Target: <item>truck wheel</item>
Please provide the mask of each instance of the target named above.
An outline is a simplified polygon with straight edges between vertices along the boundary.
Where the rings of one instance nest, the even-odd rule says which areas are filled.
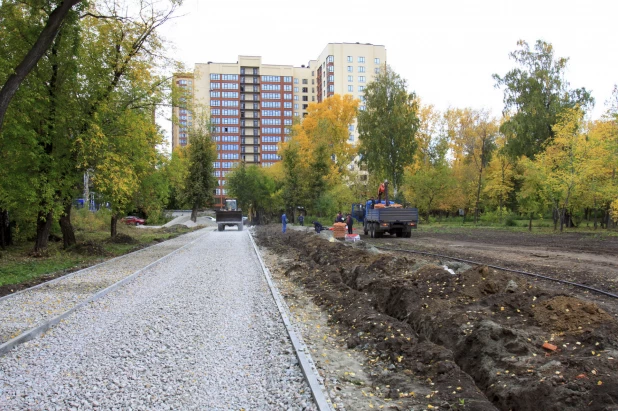
[[[224,231],[225,226],[222,224],[218,224],[218,231]]]
[[[367,224],[365,223],[363,228],[364,230],[364,234],[367,235],[368,235],[369,232]]]
[[[384,234],[384,232],[379,231],[379,226],[376,222],[375,226],[377,230],[376,230],[375,234],[375,238],[382,238]]]
[[[398,237],[398,238],[403,236],[403,234],[402,230],[397,230],[396,233],[396,237]]]
[[[370,232],[370,238],[375,238],[375,228],[373,224],[370,224],[370,228],[369,226]]]
[[[406,238],[411,238],[411,231],[407,231],[404,236]]]
[[[243,224],[238,224],[237,227],[238,227],[238,231],[243,231]]]

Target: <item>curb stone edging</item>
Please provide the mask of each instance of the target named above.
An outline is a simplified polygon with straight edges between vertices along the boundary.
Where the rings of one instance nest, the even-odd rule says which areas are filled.
[[[0,345],[0,356],[4,355],[17,346],[35,338],[48,330],[73,313],[73,312],[89,303],[93,302],[113,291],[132,280],[144,271],[159,263],[183,249],[191,245],[213,230],[207,228],[208,232],[199,236],[199,237],[142,268],[115,283],[100,291],[61,314],[43,322],[37,326],[26,331],[6,342]],[[124,255],[105,262],[112,261],[130,254]],[[65,276],[57,278],[56,280],[66,277]],[[41,285],[48,284],[50,282],[39,284]],[[35,287],[33,287],[22,291],[26,291]],[[6,297],[8,297],[16,294],[11,294]],[[71,273],[75,274],[79,272]]]
[[[263,273],[281,316],[291,341],[302,371],[308,384],[319,411],[333,411],[330,401],[325,394],[325,388],[318,378],[318,374],[314,362],[311,357],[309,350],[302,340],[296,333],[287,313],[289,309],[273,282],[269,271],[262,259],[256,244],[251,233],[251,230],[247,230],[253,247],[262,269]]]

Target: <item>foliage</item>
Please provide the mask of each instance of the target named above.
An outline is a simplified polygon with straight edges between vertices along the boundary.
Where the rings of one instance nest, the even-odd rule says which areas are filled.
[[[227,187],[229,195],[237,199],[239,207],[249,212],[252,217],[257,217],[263,214],[267,210],[269,210],[269,204],[271,196],[275,188],[275,184],[271,177],[268,176],[264,169],[255,165],[247,166],[243,163],[233,171],[227,178]]]
[[[507,152],[514,158],[524,155],[532,159],[543,150],[544,145],[555,137],[554,127],[563,111],[578,105],[582,107],[594,103],[590,93],[584,88],[572,90],[564,79],[568,58],[555,58],[553,46],[549,43],[538,40],[532,50],[527,42],[520,39],[517,43],[519,49],[509,54],[519,67],[513,69],[501,78],[498,74],[493,75],[497,87],[504,87],[504,113],[507,119],[501,126],[501,130],[508,138],[506,146]]]
[[[193,128],[189,129],[188,164],[187,178],[184,186],[183,197],[187,203],[191,205],[193,211],[192,216],[196,215],[197,209],[213,202],[213,193],[217,183],[213,174],[214,170],[213,162],[217,159],[215,144],[212,141],[210,131],[210,125],[204,115],[197,117]]]
[[[408,93],[406,81],[393,71],[388,65],[384,68],[367,87],[365,91],[366,109],[358,112],[358,125],[360,145],[359,151],[371,174],[375,174],[380,178],[389,178],[394,195],[403,181],[405,167],[413,163],[417,145],[415,137],[419,128],[418,103],[414,93]]]
[[[302,122],[292,126],[292,133],[294,140],[298,143],[302,162],[305,167],[306,161],[316,157],[311,155],[318,146],[327,158],[333,158],[338,172],[342,172],[352,160],[356,154],[355,146],[348,144],[349,128],[357,114],[358,101],[350,95],[343,95],[336,94],[319,103],[310,103],[307,109],[307,113]]]
[[[453,177],[452,171],[446,164],[434,167],[425,167],[413,174],[410,169],[406,175],[404,190],[406,196],[413,205],[418,208],[420,213],[425,213],[427,222],[429,222],[429,216],[430,212],[436,209],[448,210],[450,207],[449,200],[455,187],[456,180]]]

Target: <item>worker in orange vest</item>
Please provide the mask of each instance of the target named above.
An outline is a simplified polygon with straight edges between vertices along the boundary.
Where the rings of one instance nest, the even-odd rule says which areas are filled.
[[[380,202],[382,201],[382,197],[385,193],[386,189],[386,186],[384,185],[388,184],[388,181],[386,179],[384,182],[380,184],[378,191],[378,202]]]

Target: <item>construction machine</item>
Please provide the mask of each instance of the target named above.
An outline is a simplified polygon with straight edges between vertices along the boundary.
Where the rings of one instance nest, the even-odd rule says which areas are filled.
[[[224,231],[226,226],[236,226],[239,232],[243,230],[243,220],[242,211],[237,208],[237,203],[236,199],[225,199],[225,205],[222,209],[216,210],[216,222],[218,227],[218,231]]]

